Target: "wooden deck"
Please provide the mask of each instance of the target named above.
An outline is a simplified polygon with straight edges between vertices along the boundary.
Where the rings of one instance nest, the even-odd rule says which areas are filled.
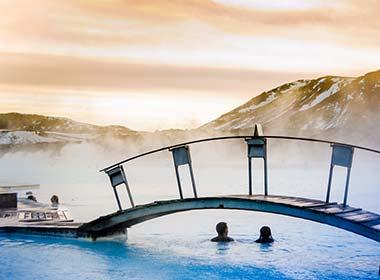
[[[63,235],[76,237],[78,227],[83,224],[73,222],[73,219],[67,209],[63,209],[53,208],[46,204],[36,202],[23,198],[18,198],[17,207],[9,208],[0,208],[0,232],[34,233],[48,235]]]
[[[179,199],[163,201],[158,201],[149,204],[137,206],[123,211],[119,211],[109,215],[101,217],[91,222],[81,225],[78,229],[78,236],[90,236],[94,237],[105,236],[116,233],[134,225],[148,220],[178,212],[193,210],[208,209],[234,209],[265,212],[290,216],[318,222],[340,228],[366,237],[380,242],[380,215],[360,209],[335,203],[328,203],[318,200],[293,197],[269,195],[271,196],[255,195],[234,195],[232,196]]]

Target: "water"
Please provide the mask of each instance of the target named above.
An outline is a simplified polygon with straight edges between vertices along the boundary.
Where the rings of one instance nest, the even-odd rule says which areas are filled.
[[[325,225],[288,217],[263,213],[226,210],[205,210],[180,213],[160,218],[137,225],[129,229],[127,240],[114,238],[93,242],[89,240],[15,234],[0,234],[0,279],[229,279],[379,279],[378,272],[380,261],[380,244],[357,235]],[[53,193],[58,194],[63,204],[70,208],[75,220],[84,221],[115,211],[116,205],[107,177],[96,171],[106,164],[124,156],[119,152],[111,152],[89,144],[66,146],[58,150],[41,149],[37,150],[22,149],[3,154],[0,163],[4,181],[40,182],[42,187],[34,192],[40,201],[47,201]],[[193,148],[193,162],[200,195],[229,194],[246,192],[246,164],[244,156],[224,154],[216,150],[206,154]],[[270,193],[293,195],[323,199],[327,177],[329,153],[319,155],[327,162],[305,167],[305,163],[279,160],[273,155],[270,162]],[[125,166],[137,204],[159,199],[168,199],[178,197],[170,154]],[[380,212],[378,200],[380,193],[378,175],[375,171],[378,165],[377,159],[357,154],[355,160],[366,163],[366,168],[357,163],[353,170],[349,201],[353,205]],[[208,241],[214,236],[215,224],[219,221],[225,221],[229,224],[230,234],[237,241],[229,244],[216,244]],[[271,245],[263,245],[254,243],[261,225],[270,225],[276,242]],[[342,199],[344,172],[338,169],[333,188],[333,198]],[[186,169],[182,170],[185,192],[189,196],[191,192]],[[255,176],[255,189],[262,185],[262,176]],[[260,168],[260,164],[255,162],[255,167]],[[122,196],[126,205],[126,195]]]

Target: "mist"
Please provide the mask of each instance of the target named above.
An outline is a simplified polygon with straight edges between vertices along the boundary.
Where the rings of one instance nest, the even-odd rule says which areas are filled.
[[[1,150],[0,164],[1,172],[0,181],[11,183],[36,183],[42,186],[34,192],[40,201],[47,202],[52,194],[57,194],[64,205],[70,208],[76,220],[85,221],[117,210],[116,202],[107,175],[99,170],[132,156],[154,149],[194,139],[184,137],[177,139],[162,133],[157,137],[145,136],[125,139],[105,138],[100,141],[64,144],[15,145]],[[331,148],[326,144],[272,139],[268,139],[268,158],[269,194],[296,196],[324,200],[326,191],[331,154]],[[244,138],[191,144],[190,149],[198,196],[215,196],[248,193],[247,147]],[[132,192],[136,204],[143,204],[158,200],[179,198],[171,151],[167,150],[125,163],[124,167]],[[358,150],[355,150],[349,193],[349,205],[363,207],[367,210],[380,211],[380,206],[376,198],[380,195],[380,176],[377,171],[380,164],[380,155]],[[332,189],[332,200],[342,202],[346,169],[337,167],[335,170]],[[263,160],[253,159],[253,193],[263,193]],[[185,197],[193,197],[189,173],[187,166],[180,166],[180,173]],[[119,189],[124,208],[130,207],[124,188]]]

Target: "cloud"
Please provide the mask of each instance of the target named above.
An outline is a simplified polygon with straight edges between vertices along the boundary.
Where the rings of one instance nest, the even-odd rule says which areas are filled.
[[[376,36],[380,27],[380,23],[378,19],[379,1],[373,0],[363,1],[346,0],[334,1],[335,5],[330,5],[331,1],[319,1],[323,4],[303,9],[278,9],[272,8],[264,9],[260,6],[248,8],[236,5],[228,5],[219,2],[208,0],[173,0],[169,1],[163,0],[150,1],[146,0],[133,1],[129,0],[68,0],[64,1],[52,0],[37,0],[32,2],[24,0],[15,0],[11,1],[1,0],[0,5],[2,12],[0,35],[4,39],[27,40],[31,43],[44,43],[79,44],[89,46],[97,45],[105,46],[109,45],[166,43],[170,45],[182,40],[184,44],[192,44],[193,32],[202,32],[202,27],[208,32],[207,26],[226,33],[248,36],[274,36],[289,39],[332,42],[344,44],[365,45],[372,48],[378,48],[380,41],[380,37]]]
[[[0,85],[14,88],[18,86],[23,87],[39,88],[68,89],[121,92],[126,91],[142,92],[146,91],[175,92],[180,93],[184,91],[191,95],[205,95],[224,96],[232,93],[242,99],[258,94],[267,89],[292,80],[312,76],[299,73],[288,73],[258,70],[213,68],[138,63],[131,61],[118,61],[102,59],[81,58],[77,57],[29,54],[0,53]]]
[[[93,1],[83,0],[78,7],[81,11],[104,19],[115,18],[123,20],[131,20],[148,25],[152,28],[152,26],[164,26],[181,23],[189,23],[196,22],[203,23],[228,33],[250,36],[263,35],[288,36],[298,39],[303,38],[313,41],[328,40],[355,45],[360,38],[360,44],[366,44],[377,47],[380,40],[379,36],[373,36],[379,33],[380,24],[376,11],[380,10],[379,1],[371,0],[365,2],[355,0],[335,1],[335,6],[329,1],[318,1],[322,4],[308,9],[289,9],[283,10],[254,8],[253,4],[251,8],[227,5],[209,0],[195,0],[185,1],[177,0],[167,1],[163,0],[155,1],[132,1],[116,0],[110,5],[110,1]],[[150,38],[155,38],[155,34],[151,34]],[[176,33],[173,39],[181,34]],[[248,0],[244,2],[256,2]]]
[[[108,92],[165,95],[169,101],[176,95],[189,98],[207,96],[212,98],[211,106],[230,98],[243,101],[263,91],[289,81],[326,75],[359,75],[379,68],[380,54],[380,22],[378,16],[380,1],[374,0],[361,1],[349,0],[310,0],[305,4],[293,6],[300,1],[292,0],[269,6],[268,1],[258,0],[229,0],[135,0],[33,0],[0,0],[0,88],[2,96],[11,100],[12,93],[22,89],[24,95],[12,103],[15,107],[24,96],[38,96],[33,104],[39,109],[37,100],[47,99],[52,89],[58,95],[70,89],[85,97],[88,92],[96,92],[105,97]],[[32,93],[32,89],[38,91],[38,95]]]

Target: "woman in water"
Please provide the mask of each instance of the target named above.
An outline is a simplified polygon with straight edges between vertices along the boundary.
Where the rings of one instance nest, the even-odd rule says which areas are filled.
[[[254,242],[259,243],[270,243],[274,242],[274,240],[272,236],[270,227],[266,226],[262,226],[260,230],[260,237]]]

